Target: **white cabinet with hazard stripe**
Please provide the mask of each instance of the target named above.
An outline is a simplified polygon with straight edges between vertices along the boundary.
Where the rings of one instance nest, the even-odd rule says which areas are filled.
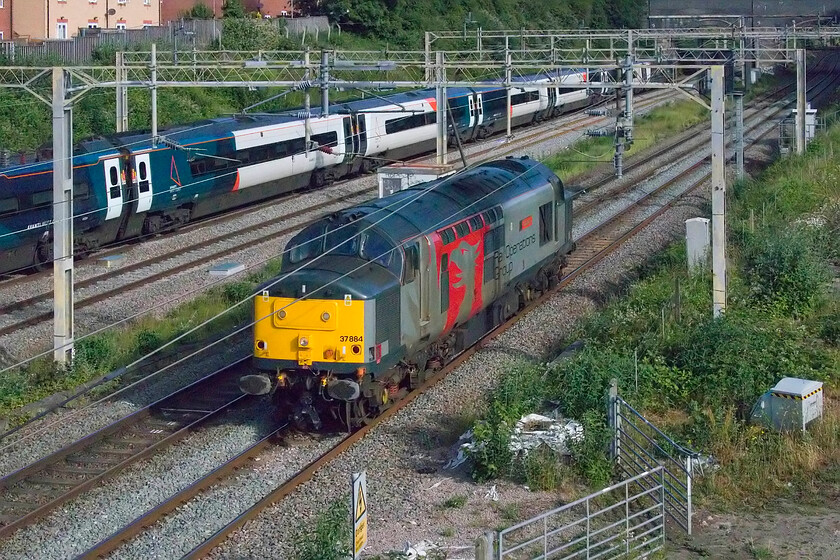
[[[823,382],[789,377],[785,377],[776,384],[771,390],[764,394],[754,408],[752,415],[753,421],[782,431],[799,430],[805,430],[808,424],[823,416]]]

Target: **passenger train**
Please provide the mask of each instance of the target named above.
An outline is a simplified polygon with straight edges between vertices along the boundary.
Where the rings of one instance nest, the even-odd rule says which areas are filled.
[[[254,365],[259,372],[241,377],[240,388],[248,394],[271,394],[281,415],[286,415],[301,429],[312,430],[339,423],[351,431],[365,423],[521,308],[558,283],[566,255],[575,248],[572,238],[572,199],[557,176],[541,164],[526,157],[492,161],[447,177],[334,213],[305,228],[289,242],[284,253],[281,276],[264,284],[255,298]]]
[[[433,90],[419,90],[331,105],[329,117],[315,111],[309,117],[310,144],[306,145],[306,120],[298,115],[260,114],[218,118],[162,131],[162,141],[153,142],[148,134],[126,133],[84,140],[75,146],[73,160],[74,255],[85,255],[107,244],[170,230],[197,219],[294,190],[322,186],[341,177],[370,170],[384,161],[399,159],[435,150],[437,107]],[[52,260],[52,161],[43,161],[0,170],[0,273],[47,266]],[[447,88],[448,105],[453,113],[448,132],[466,141],[484,138],[506,128],[506,91],[503,87]],[[588,105],[600,94],[586,89],[513,87],[511,113],[513,127],[539,121]],[[540,78],[547,83],[587,83],[587,70],[568,70]]]

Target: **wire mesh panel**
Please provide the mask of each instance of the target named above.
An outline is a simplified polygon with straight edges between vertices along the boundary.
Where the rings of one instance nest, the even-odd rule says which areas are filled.
[[[658,467],[574,502],[550,511],[499,532],[498,560],[527,560],[604,559],[622,557],[640,557],[661,549],[665,541],[665,487],[663,483],[664,468]]]
[[[699,454],[682,447],[646,419],[630,405],[613,392],[610,397],[610,419],[614,434],[612,454],[620,471],[631,480],[637,479],[639,474],[658,467],[663,469],[664,500],[666,514],[689,534],[691,534],[692,500],[691,501],[692,465],[698,458]],[[637,491],[642,491],[650,488],[650,482],[644,479],[638,479],[633,484]]]

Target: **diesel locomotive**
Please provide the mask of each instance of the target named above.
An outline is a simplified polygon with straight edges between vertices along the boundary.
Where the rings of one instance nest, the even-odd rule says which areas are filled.
[[[254,365],[261,372],[241,377],[239,386],[248,394],[272,394],[280,410],[302,428],[319,429],[325,421],[339,421],[350,430],[364,424],[484,335],[558,282],[566,255],[573,249],[571,199],[559,178],[542,164],[524,157],[491,161],[463,172],[339,211],[305,228],[287,244],[281,267],[283,275],[265,284],[255,298]]]
[[[299,115],[259,114],[219,118],[161,131],[162,141],[153,142],[148,134],[126,133],[85,140],[74,148],[74,255],[86,255],[104,245],[173,229],[199,218],[298,189],[317,188],[347,175],[368,171],[382,162],[414,156],[435,149],[437,107],[434,90],[421,90],[336,104],[327,117],[314,109],[308,120]],[[52,162],[47,160],[0,169],[0,274],[52,264]],[[546,119],[592,103],[600,94],[584,89],[562,89],[559,85],[587,82],[587,70],[563,70],[539,79],[558,86],[539,88],[526,85],[512,87],[511,121],[514,127]],[[453,116],[448,125],[451,137],[457,132],[463,140],[482,139],[506,127],[506,88],[449,88],[447,102]]]

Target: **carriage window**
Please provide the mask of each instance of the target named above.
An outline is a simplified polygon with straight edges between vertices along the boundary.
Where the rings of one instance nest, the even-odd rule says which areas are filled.
[[[441,314],[447,311],[449,307],[449,254],[445,254],[441,257],[440,274],[440,285],[441,307]]]
[[[116,167],[111,167],[109,172],[110,174],[110,184],[113,185],[117,185],[119,181],[119,177],[118,172]]]
[[[47,206],[52,204],[52,191],[44,191],[36,192],[32,194],[32,207],[40,207]]]
[[[74,182],[73,190],[74,189],[73,195],[74,201],[83,201],[88,199],[90,194],[90,188],[88,182]]]
[[[404,284],[411,284],[415,279],[420,266],[419,263],[419,248],[417,243],[405,248],[405,261]]]
[[[337,145],[338,138],[337,137],[337,133],[333,132],[318,134],[311,136],[311,140],[316,143],[320,146],[328,146],[333,147]]]
[[[148,177],[146,161],[140,163],[139,168],[140,181],[145,181]]]
[[[391,134],[431,124],[435,124],[437,121],[435,112],[429,112],[400,117],[388,120],[385,124],[386,134]]]
[[[18,201],[16,197],[10,197],[8,198],[0,199],[0,216],[10,214],[17,212],[19,208]]]
[[[553,222],[553,203],[549,202],[540,206],[539,209],[540,246],[544,245],[552,240]]]

